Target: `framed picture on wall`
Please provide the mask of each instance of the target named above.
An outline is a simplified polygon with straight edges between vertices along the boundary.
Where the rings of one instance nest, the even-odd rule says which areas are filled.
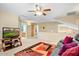
[[[44,24],[42,27],[42,31],[46,31],[46,26]]]

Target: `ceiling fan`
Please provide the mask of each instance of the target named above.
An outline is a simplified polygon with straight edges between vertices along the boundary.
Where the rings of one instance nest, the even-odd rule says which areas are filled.
[[[35,5],[35,6],[34,10],[28,11],[29,12],[34,12],[35,17],[36,16],[38,15],[42,15],[46,16],[48,11],[51,11],[51,9],[44,9],[40,6],[39,5]]]

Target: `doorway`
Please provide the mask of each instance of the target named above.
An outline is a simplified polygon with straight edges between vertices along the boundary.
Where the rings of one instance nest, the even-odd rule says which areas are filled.
[[[27,32],[27,37],[30,38],[37,38],[37,24],[32,23],[31,25],[28,25]]]

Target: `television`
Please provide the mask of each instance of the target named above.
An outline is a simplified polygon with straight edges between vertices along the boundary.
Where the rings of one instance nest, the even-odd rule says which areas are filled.
[[[3,38],[11,38],[18,37],[20,33],[19,30],[19,28],[14,28],[8,27],[4,27],[2,28],[3,32]]]

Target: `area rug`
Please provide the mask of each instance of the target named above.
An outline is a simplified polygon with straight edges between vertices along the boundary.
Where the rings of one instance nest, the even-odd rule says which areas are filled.
[[[24,50],[20,51],[19,52],[15,53],[15,56],[49,56],[53,49],[52,49],[52,45],[49,44],[48,43],[40,42],[29,47],[24,49]],[[39,52],[39,51],[46,52],[45,54],[44,53]],[[42,45],[41,47],[40,45]],[[38,48],[35,48],[38,47]],[[38,51],[37,50],[38,49]],[[43,45],[42,44],[43,44]],[[40,47],[39,47],[40,46]]]
[[[22,51],[21,51],[15,54],[17,56],[42,56],[43,54],[36,52],[30,49]]]

